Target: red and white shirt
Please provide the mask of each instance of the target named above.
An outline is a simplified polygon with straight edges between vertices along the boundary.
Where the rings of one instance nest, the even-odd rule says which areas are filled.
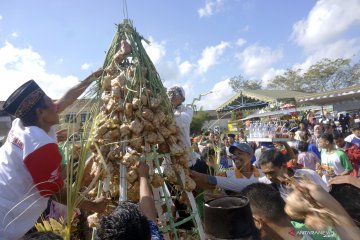
[[[14,119],[12,126],[5,143],[0,149],[0,239],[19,239],[32,227],[41,214],[47,207],[48,198],[54,193],[60,190],[63,185],[63,180],[61,174],[61,156],[58,147],[55,133],[53,128],[47,133],[37,126],[24,127],[20,119]]]

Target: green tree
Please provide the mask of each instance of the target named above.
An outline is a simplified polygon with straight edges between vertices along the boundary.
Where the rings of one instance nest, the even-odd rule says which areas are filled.
[[[237,76],[235,76],[231,78],[229,84],[233,90],[233,91],[238,92],[239,92],[243,89],[255,90],[260,89],[262,88],[261,83],[261,81],[257,80],[248,80],[246,79],[241,75]]]
[[[347,85],[350,86],[356,84],[360,84],[360,60],[359,62],[353,65],[349,71],[350,73],[350,79],[348,81]]]
[[[326,58],[317,62],[308,69],[306,73],[304,73],[304,78],[308,85],[310,89],[316,89],[317,92],[325,92],[331,90],[347,87],[357,83],[358,77],[353,75],[351,64],[350,66],[351,59],[344,59],[340,58],[335,60],[333,60]]]
[[[208,113],[205,111],[199,110],[201,111],[195,112],[197,113],[193,115],[192,121],[190,125],[190,132],[192,133],[196,133],[200,132],[204,122],[208,120]]]
[[[268,88],[273,89],[287,90],[300,91],[304,92],[307,91],[307,85],[301,73],[301,69],[294,70],[290,69],[287,69],[282,75],[278,75],[268,83]]]
[[[306,92],[324,92],[336,89],[348,87],[360,83],[360,61],[352,66],[351,65],[351,59],[344,59],[340,58],[335,60],[325,58],[308,67],[310,68],[304,73],[301,69],[287,69],[283,74],[275,76],[268,84],[268,88],[273,89],[278,89],[299,91]]]

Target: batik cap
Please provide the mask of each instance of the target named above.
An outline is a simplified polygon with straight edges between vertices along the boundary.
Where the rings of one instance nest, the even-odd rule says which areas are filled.
[[[34,80],[29,80],[12,93],[5,102],[3,106],[3,110],[7,113],[16,117],[16,118],[20,118],[27,114],[38,102],[45,94],[44,92],[37,84]]]

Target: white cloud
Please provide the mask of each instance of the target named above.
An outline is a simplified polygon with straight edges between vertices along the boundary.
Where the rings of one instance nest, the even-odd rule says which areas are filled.
[[[188,75],[192,70],[196,68],[196,64],[194,64],[187,60],[183,60],[179,57],[177,57],[173,60],[168,60],[163,57],[166,55],[166,41],[157,41],[151,37],[149,37],[150,45],[143,41],[142,43],[150,58],[154,64],[165,86],[171,86],[175,84],[179,84],[180,80]],[[180,82],[183,84],[185,82]]]
[[[239,38],[236,43],[236,45],[238,45],[240,47],[246,44],[247,42],[245,39],[241,38]]]
[[[319,0],[306,18],[294,24],[292,36],[296,43],[310,51],[329,43],[333,42],[349,29],[349,27],[355,24],[360,24],[360,0],[348,0],[345,2],[342,0]]]
[[[211,91],[211,93],[203,97],[202,97],[200,101],[196,103],[198,109],[200,109],[202,106],[204,110],[214,110],[229,99],[236,94],[229,85],[230,79],[226,79],[224,80],[216,83],[210,91]]]
[[[58,64],[62,64],[64,61],[64,59],[62,58],[59,59],[55,62]]]
[[[0,74],[3,84],[2,89],[0,92],[0,100],[6,100],[11,93],[22,84],[30,79],[34,79],[50,97],[55,99],[61,97],[65,92],[67,90],[78,82],[78,78],[74,76],[67,76],[65,77],[55,74],[48,73],[45,68],[46,63],[39,54],[31,49],[31,47],[25,48],[17,48],[7,41],[4,45],[0,46]]]
[[[175,82],[181,78],[181,76],[178,63],[174,61],[160,61],[162,62],[158,62],[155,66],[164,84],[171,85]]]
[[[298,68],[304,70],[308,69],[311,65],[315,64],[318,61],[324,58],[334,59],[341,58],[351,58],[358,54],[360,51],[360,38],[356,38],[358,39],[351,39],[347,40],[345,39],[341,39],[333,43],[325,45],[325,46],[320,48],[316,51],[309,55],[308,56],[304,62],[300,64],[295,64],[294,67],[296,69]]]
[[[20,35],[16,32],[12,32],[14,33],[11,33],[11,37],[16,38]]]
[[[180,74],[183,75],[185,75],[189,73],[194,67],[195,66],[188,61],[185,61],[183,62],[179,65]]]
[[[283,54],[281,49],[272,50],[271,48],[267,47],[258,46],[254,44],[244,49],[244,51],[235,56],[240,60],[240,67],[244,72],[247,76],[251,77],[260,78],[266,73],[271,66],[273,64],[282,58]]]
[[[0,16],[0,20],[4,19],[3,18],[1,14]]]
[[[222,41],[221,43],[215,46],[207,47],[203,50],[201,59],[198,60],[198,72],[201,74],[206,73],[210,67],[214,65],[219,61],[219,57],[224,53],[225,49],[229,47],[230,45],[229,43]]]
[[[143,41],[143,45],[147,53],[154,64],[155,64],[159,63],[162,57],[165,56],[166,52],[165,47],[165,41],[159,43],[155,41],[152,37],[149,37],[150,45],[149,45]]]
[[[206,0],[205,5],[203,8],[198,9],[198,13],[201,18],[204,17],[210,16],[217,12],[219,12],[222,6],[223,6],[224,0]]]
[[[296,64],[292,67],[306,70],[318,61],[324,58],[334,59],[341,58],[351,58],[359,54],[360,50],[360,38],[349,38],[345,35],[349,30],[358,29],[360,25],[360,0],[347,0],[345,5],[342,0],[319,0],[310,12],[306,18],[294,24],[293,31],[291,36],[295,42],[305,50],[306,58],[303,63]]]
[[[81,65],[81,69],[83,70],[87,70],[93,65],[89,63],[85,63]]]

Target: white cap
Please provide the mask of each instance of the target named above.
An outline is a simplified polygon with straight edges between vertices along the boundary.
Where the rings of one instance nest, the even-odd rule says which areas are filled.
[[[171,87],[168,92],[172,91],[176,91],[175,90],[181,93],[182,97],[185,98],[185,92],[183,88],[184,87],[178,86],[174,85],[176,86]]]

